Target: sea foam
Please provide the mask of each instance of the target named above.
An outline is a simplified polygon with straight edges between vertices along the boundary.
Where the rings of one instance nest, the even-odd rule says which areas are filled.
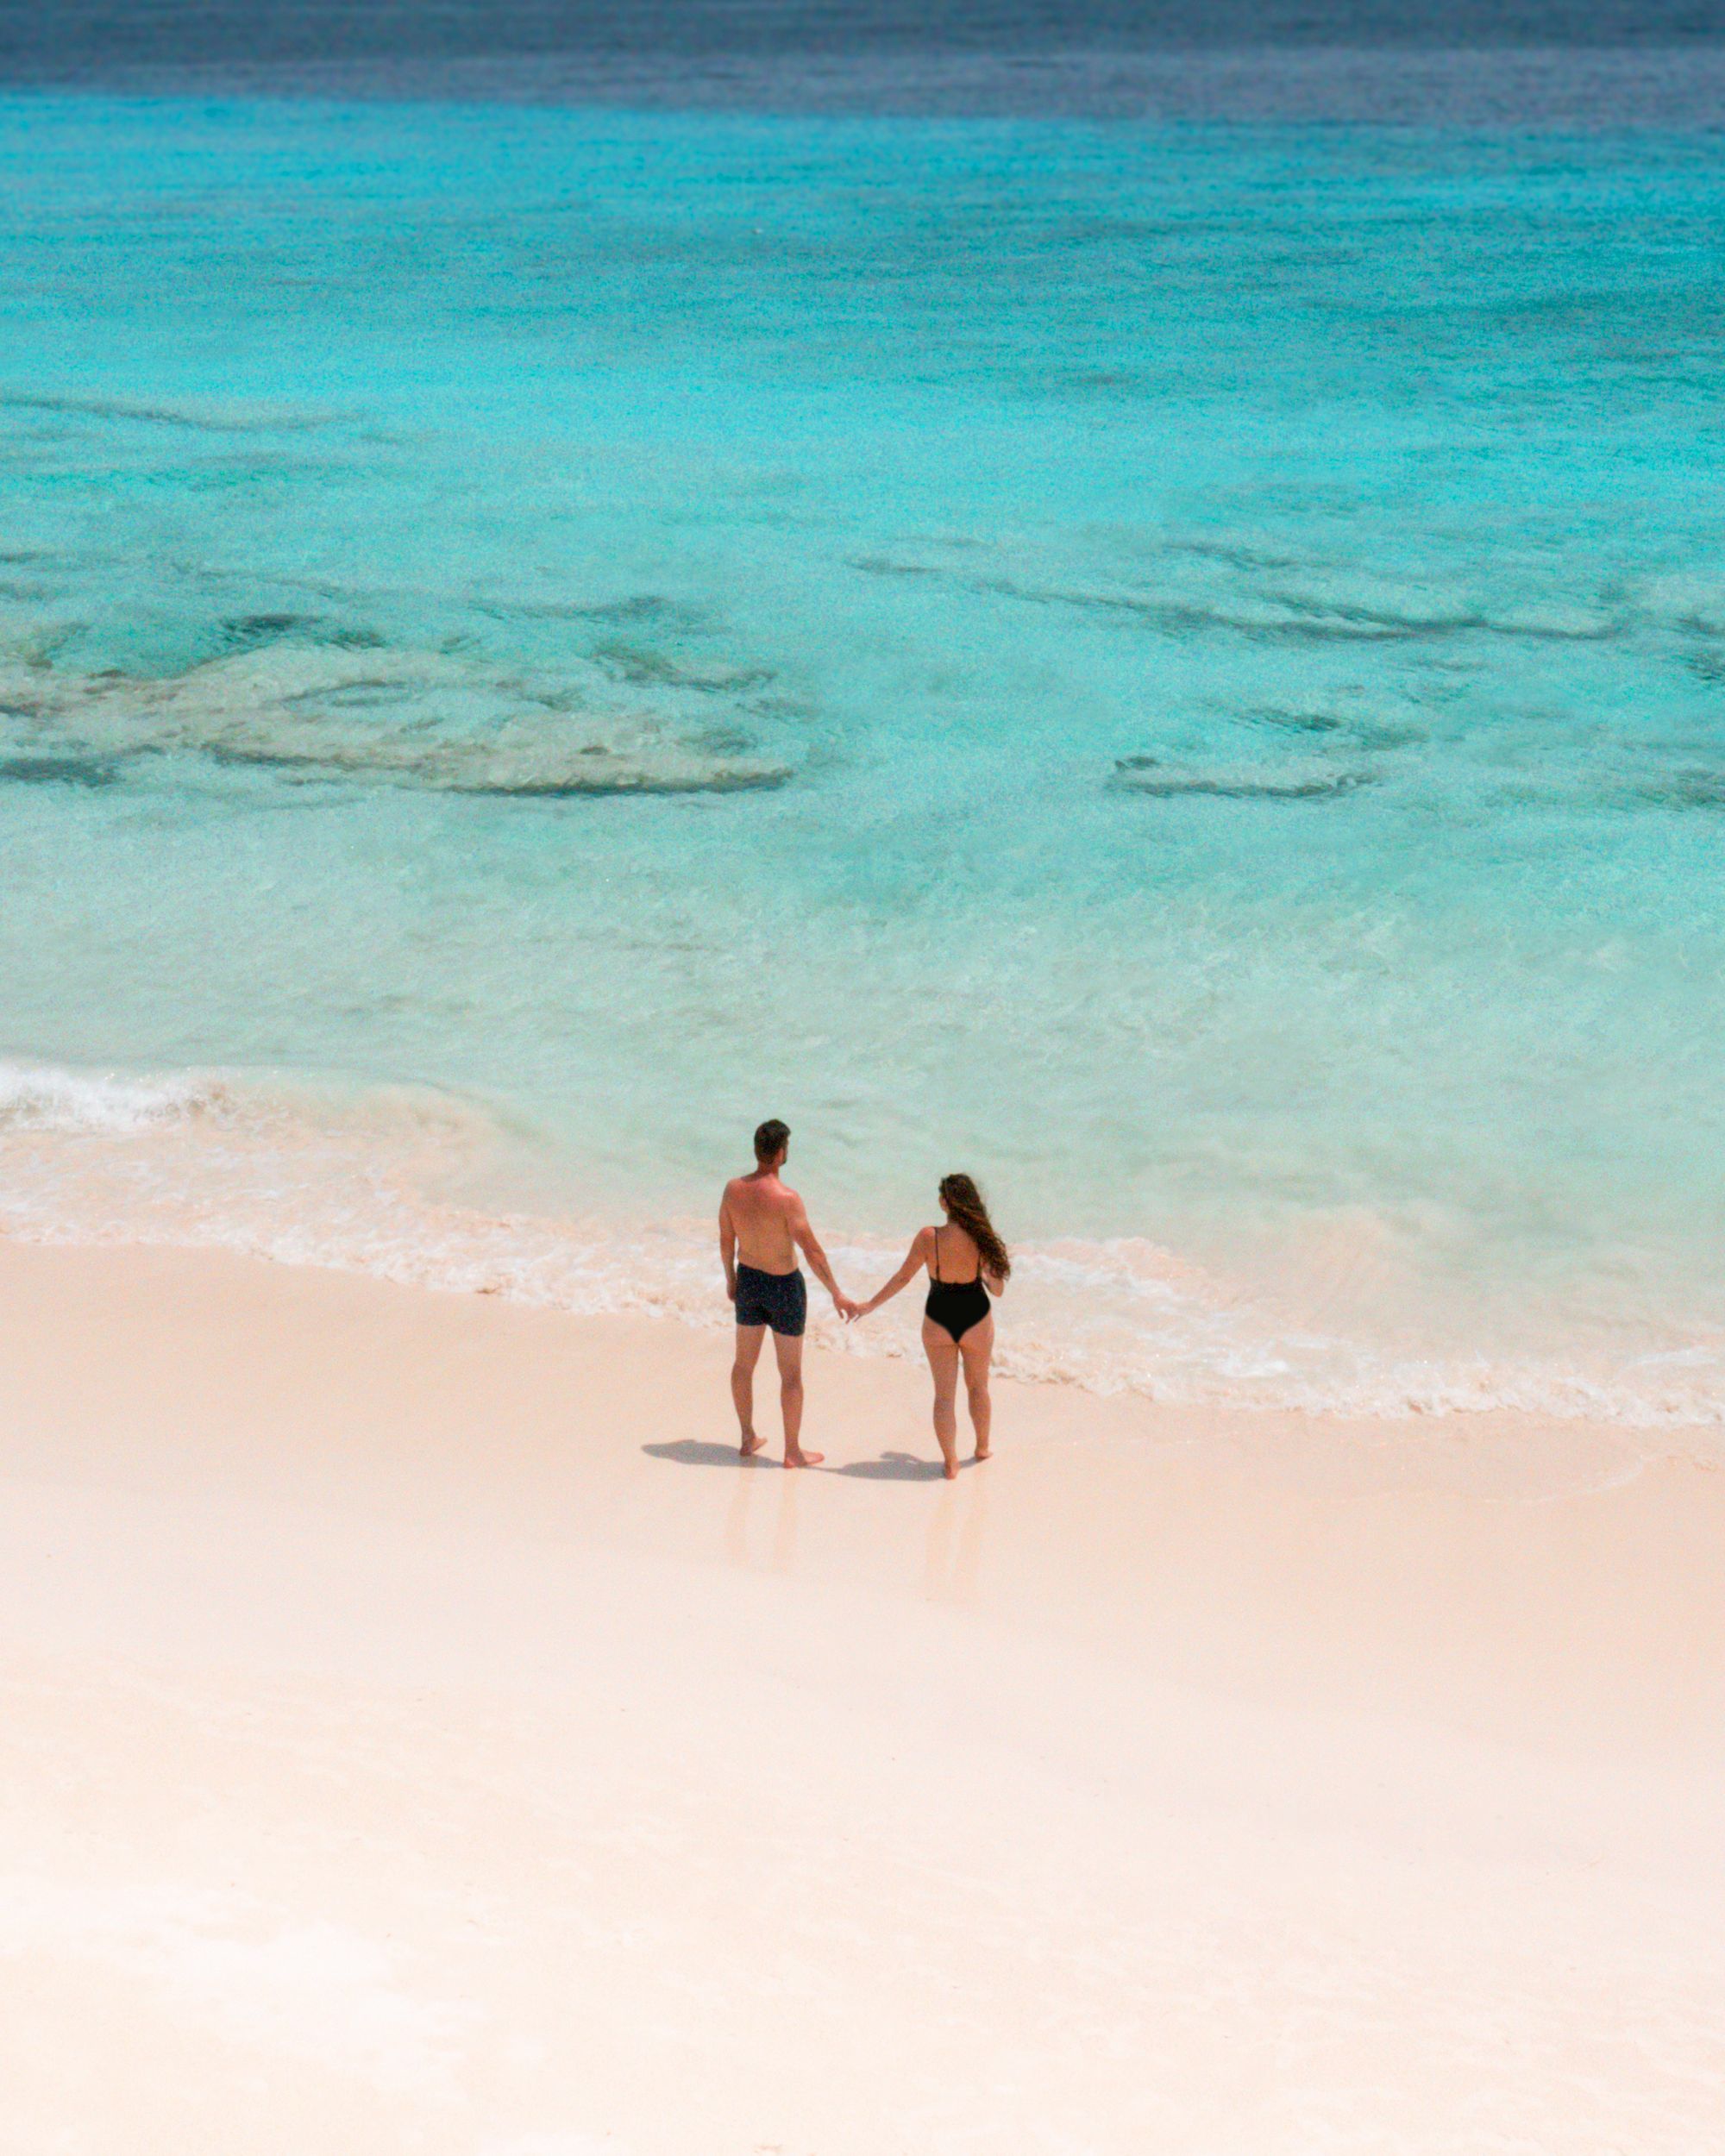
[[[651,1314],[716,1331],[729,1324],[707,1222],[680,1217],[626,1219],[613,1207],[555,1213],[474,1203],[474,1185],[501,1167],[520,1138],[480,1103],[425,1087],[364,1087],[223,1072],[137,1075],[79,1070],[14,1061],[0,1064],[0,1228],[25,1240],[223,1249],[279,1262],[329,1267],[443,1292],[489,1294],[580,1315]],[[1709,1457],[1725,1418],[1725,1341],[1623,1358],[1418,1355],[1293,1319],[1270,1298],[1144,1238],[1022,1244],[1000,1322],[999,1368],[1009,1376],[1107,1394],[1133,1393],[1168,1407],[1308,1413],[1348,1419],[1515,1413],[1681,1433]],[[910,1293],[865,1326],[844,1329],[819,1296],[812,1319],[816,1338],[844,1352],[918,1357],[917,1297]],[[860,1288],[892,1269],[899,1245],[829,1225],[823,1232],[839,1275]]]

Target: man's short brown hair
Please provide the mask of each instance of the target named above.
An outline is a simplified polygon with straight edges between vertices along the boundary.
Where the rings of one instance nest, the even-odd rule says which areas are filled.
[[[754,1150],[757,1163],[765,1166],[781,1156],[786,1150],[791,1133],[787,1125],[777,1118],[762,1122],[754,1134]]]

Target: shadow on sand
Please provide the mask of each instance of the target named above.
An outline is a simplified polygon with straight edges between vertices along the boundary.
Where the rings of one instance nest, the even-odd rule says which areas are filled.
[[[641,1449],[649,1456],[687,1465],[755,1469],[762,1466],[777,1466],[779,1463],[764,1452],[743,1458],[737,1446],[689,1439],[647,1444]]]
[[[929,1460],[900,1451],[888,1451],[876,1460],[850,1463],[832,1471],[844,1476],[861,1479],[925,1482],[942,1479],[943,1470],[939,1459]]]
[[[766,1451],[744,1459],[734,1445],[690,1439],[646,1444],[642,1450],[650,1457],[687,1465],[737,1468],[778,1467],[779,1460]],[[942,1479],[941,1462],[930,1460],[901,1451],[887,1451],[876,1459],[812,1470],[858,1479],[925,1482]]]

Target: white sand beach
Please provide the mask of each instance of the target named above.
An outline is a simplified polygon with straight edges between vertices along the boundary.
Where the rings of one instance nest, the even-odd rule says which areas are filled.
[[[1725,10],[1689,0],[0,0],[0,2156],[1725,2156],[1725,537],[1704,485],[1721,454]],[[763,1116],[781,1122],[837,1288],[807,1333],[807,1474],[783,1471],[770,1357],[756,1381],[764,1457],[739,1457],[714,1211]],[[963,1175],[1005,1238],[992,1459],[941,1477],[914,1287],[844,1329]],[[741,1249],[788,1264],[778,1193]]]
[[[648,1320],[588,1320],[216,1255],[0,1245],[4,1814],[0,1834],[0,2146],[22,2156],[446,2156],[1291,2155],[1327,2150],[1701,2156],[1725,2111],[1725,1851],[1717,1830],[1725,1738],[1725,1480],[1622,1434],[1470,1418],[1343,1428],[1263,1415],[1225,1422],[1054,1388],[1000,1387],[997,1459],[938,1482],[919,1368],[816,1351],[807,1429],[829,1472],[735,1462],[720,1336]]]

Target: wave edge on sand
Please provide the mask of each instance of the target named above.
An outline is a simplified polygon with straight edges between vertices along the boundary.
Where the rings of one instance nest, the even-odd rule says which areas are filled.
[[[581,1316],[653,1314],[718,1331],[727,1320],[708,1225],[701,1218],[633,1219],[484,1203],[484,1193],[518,1182],[519,1155],[543,1142],[513,1131],[486,1105],[434,1087],[367,1085],[214,1069],[130,1074],[0,1059],[0,1231],[34,1242],[217,1248],[449,1292],[487,1294]],[[1533,1358],[1410,1357],[1290,1321],[1266,1303],[1151,1240],[1063,1238],[1021,1244],[997,1358],[1004,1375],[1103,1394],[1135,1393],[1164,1405],[1258,1407],[1342,1418],[1461,1417],[1507,1411],[1691,1436],[1712,1451],[1704,1433],[1725,1426],[1725,1369],[1707,1344],[1649,1354],[1611,1368]],[[916,1354],[916,1296],[908,1294],[865,1330],[845,1330],[823,1308],[815,1332],[860,1354]],[[828,1238],[841,1276],[861,1282],[888,1269],[898,1250],[880,1236],[840,1232]]]

